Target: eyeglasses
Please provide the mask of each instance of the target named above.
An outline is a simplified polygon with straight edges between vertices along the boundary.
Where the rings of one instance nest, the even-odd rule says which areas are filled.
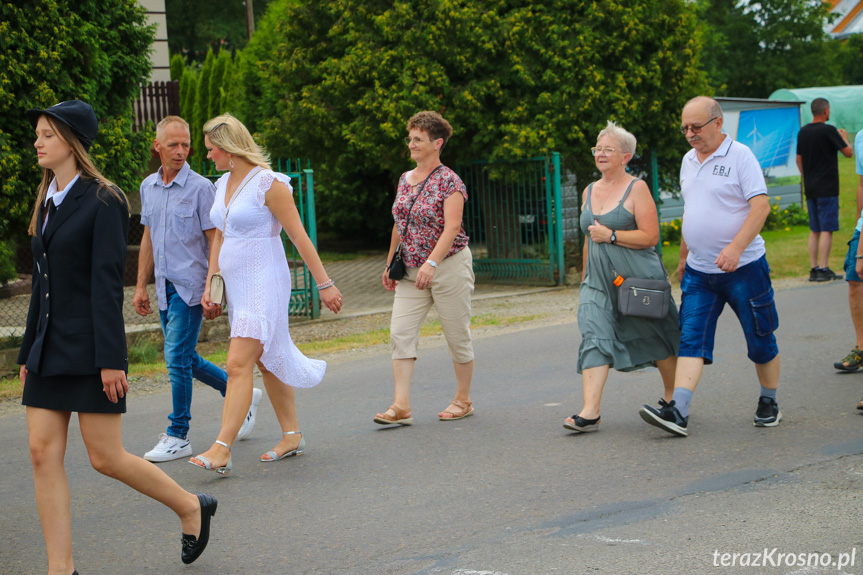
[[[684,125],[680,126],[680,130],[681,134],[685,136],[688,131],[692,131],[693,134],[699,134],[703,128],[718,118],[719,117],[714,117],[709,120],[703,124],[699,125],[698,124]]]
[[[412,138],[408,137],[405,137],[404,140],[405,144],[409,145],[413,144],[417,145],[424,142],[429,142],[432,140],[424,140],[417,137]]]
[[[609,156],[615,153],[616,149],[609,147],[593,147],[590,149],[593,156],[597,156],[602,155]]]

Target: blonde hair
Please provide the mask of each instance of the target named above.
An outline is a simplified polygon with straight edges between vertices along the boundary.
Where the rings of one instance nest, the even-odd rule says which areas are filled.
[[[267,169],[271,169],[269,154],[255,142],[245,125],[236,118],[230,114],[223,114],[208,121],[203,127],[203,131],[213,145],[228,153],[239,157],[252,164]]]
[[[48,114],[42,116],[48,121],[54,131],[71,149],[75,158],[77,167],[82,177],[93,179],[98,182],[97,197],[106,203],[106,196],[112,196],[124,203],[128,210],[129,204],[124,192],[108,179],[96,168],[83,145],[73,132],[70,127],[61,121],[57,121]],[[35,236],[39,222],[39,209],[44,203],[49,187],[55,176],[53,170],[42,168],[42,179],[38,187],[37,196],[28,230],[29,235]]]
[[[608,121],[606,128],[601,131],[600,132],[597,138],[597,143],[601,137],[607,135],[613,138],[619,143],[622,153],[628,153],[634,156],[637,145],[637,141],[635,136],[626,130],[616,125],[614,122]]]

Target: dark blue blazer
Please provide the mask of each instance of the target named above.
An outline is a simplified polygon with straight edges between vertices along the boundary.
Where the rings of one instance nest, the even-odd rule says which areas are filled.
[[[98,374],[102,368],[128,370],[128,364],[123,314],[124,278],[129,219],[127,203],[113,196],[108,190],[99,191],[99,182],[82,176],[69,191],[61,204],[49,220],[43,236],[40,224],[32,241],[34,260],[32,293],[25,333],[17,362],[40,376]],[[44,207],[40,207],[40,222]]]

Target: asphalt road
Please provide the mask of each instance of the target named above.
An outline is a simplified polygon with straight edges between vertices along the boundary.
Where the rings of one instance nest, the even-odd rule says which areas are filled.
[[[679,439],[643,423],[636,413],[640,403],[655,403],[662,391],[657,371],[612,375],[606,387],[600,432],[578,436],[562,428],[562,419],[580,409],[580,379],[575,370],[579,333],[574,323],[525,330],[476,340],[477,368],[472,396],[477,414],[460,422],[438,422],[435,414],[449,402],[455,383],[445,347],[423,346],[411,397],[415,426],[383,429],[370,420],[392,400],[390,362],[386,355],[333,362],[319,388],[298,391],[298,407],[309,450],[301,457],[263,465],[257,458],[278,441],[278,426],[265,396],[252,438],[235,446],[233,475],[223,479],[178,460],[161,467],[188,490],[211,493],[220,500],[208,550],[188,568],[179,561],[179,523],[169,510],[90,469],[74,417],[66,461],[72,493],[74,551],[80,575],[135,574],[438,574],[471,575],[721,573],[863,573],[863,536],[859,521],[863,483],[863,418],[854,407],[863,395],[863,374],[836,374],[831,365],[854,345],[844,282],[779,291],[782,425],[770,430],[751,425],[759,391],[739,326],[729,309],[720,321],[715,365],[707,367],[691,408],[690,437]],[[33,492],[23,411],[0,417],[5,456],[0,461],[0,574],[44,574],[47,566]],[[170,396],[160,393],[132,398],[124,423],[124,444],[139,455],[151,448],[165,424]],[[198,453],[215,438],[221,409],[219,395],[196,387],[192,443]]]

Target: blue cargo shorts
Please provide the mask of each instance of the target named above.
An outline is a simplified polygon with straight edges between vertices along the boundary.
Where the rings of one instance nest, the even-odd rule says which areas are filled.
[[[778,318],[766,255],[757,260],[739,268],[733,272],[711,274],[695,271],[687,265],[681,285],[683,293],[679,311],[681,338],[679,357],[702,357],[706,365],[712,363],[716,324],[727,302],[739,319],[746,340],[749,359],[757,364],[766,364],[778,355],[778,348],[774,332],[778,326]]]

